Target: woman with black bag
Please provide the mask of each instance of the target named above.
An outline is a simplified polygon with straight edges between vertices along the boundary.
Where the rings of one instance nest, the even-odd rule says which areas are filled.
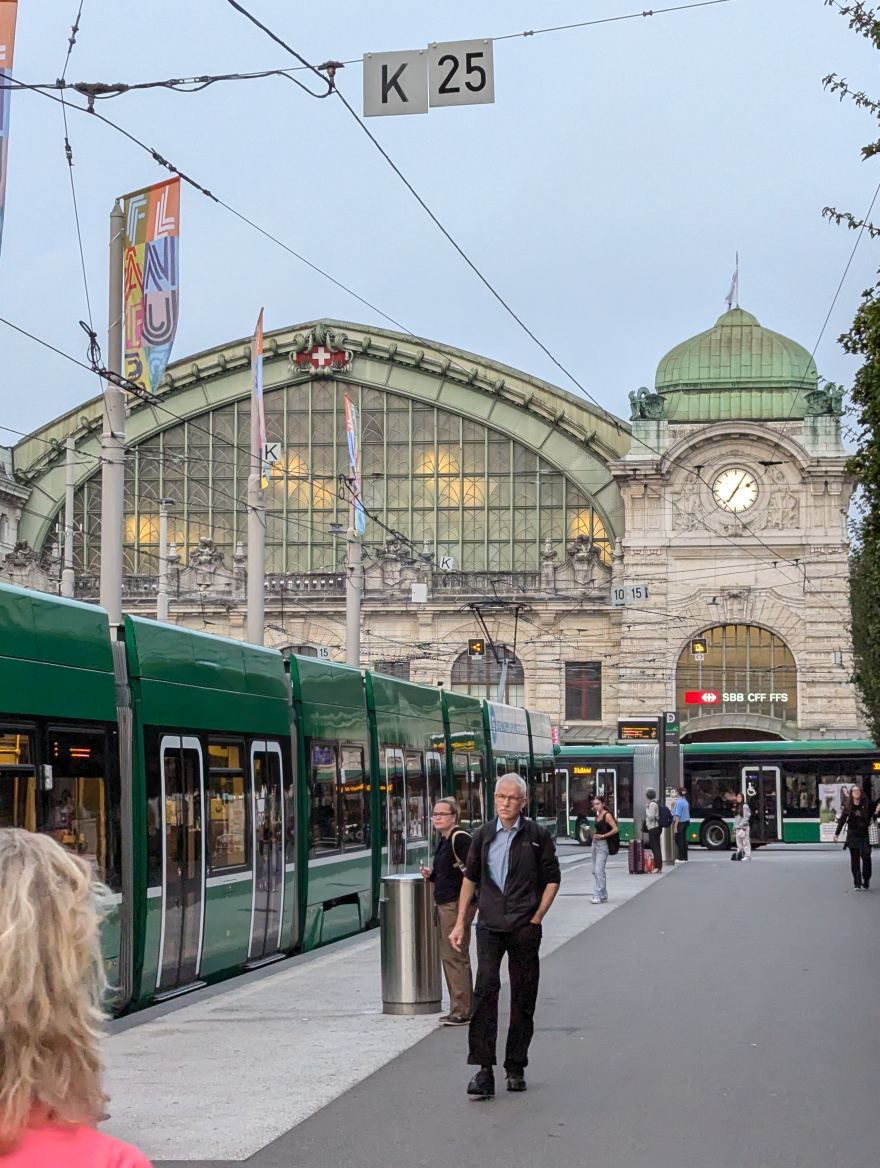
[[[597,904],[608,901],[606,874],[606,865],[609,854],[616,854],[619,850],[619,827],[613,816],[606,808],[603,798],[597,795],[591,799],[595,817],[592,846],[592,870],[594,878],[594,891],[590,903]]]
[[[838,842],[843,827],[847,826],[847,838],[843,848],[849,850],[851,867],[855,890],[869,889],[872,869],[871,847],[869,837],[869,828],[875,812],[877,804],[864,796],[860,787],[855,785],[850,789],[849,798],[837,822],[834,841]]]

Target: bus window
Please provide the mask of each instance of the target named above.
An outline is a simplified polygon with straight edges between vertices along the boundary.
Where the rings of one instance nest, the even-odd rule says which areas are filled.
[[[369,823],[367,807],[365,778],[363,760],[363,750],[359,747],[341,746],[340,784],[341,785],[343,842],[345,851],[359,850],[369,845]]]
[[[784,816],[788,818],[819,818],[819,806],[816,764],[806,760],[785,760],[784,765],[785,776],[782,794]],[[822,782],[829,781],[823,777]]]
[[[405,781],[406,791],[406,813],[407,819],[406,836],[408,840],[423,840],[428,838],[428,806],[426,780],[421,753],[407,752],[405,761],[406,769]]]
[[[108,850],[107,831],[106,736],[102,731],[64,730],[50,730],[47,737],[47,760],[51,770],[51,778],[46,778],[44,830],[64,846],[90,862],[101,881],[108,882]]]
[[[247,800],[245,791],[244,742],[222,742],[211,740],[208,746],[208,853],[210,870],[215,871],[246,866],[248,862]]]
[[[311,856],[340,850],[336,797],[337,775],[335,746],[327,744],[312,744],[311,751],[309,782],[310,808],[310,834]]]
[[[692,815],[703,816],[710,814],[733,817],[736,796],[742,789],[741,777],[737,774],[725,774],[716,766],[702,766],[692,766],[690,773],[690,806]]]
[[[32,735],[13,729],[2,729],[0,733],[0,827],[19,827],[32,831],[36,830],[36,781]]]

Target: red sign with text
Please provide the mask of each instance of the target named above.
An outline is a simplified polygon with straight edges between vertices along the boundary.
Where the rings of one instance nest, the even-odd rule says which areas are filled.
[[[715,691],[686,691],[684,695],[685,704],[714,705],[720,701],[720,694]]]

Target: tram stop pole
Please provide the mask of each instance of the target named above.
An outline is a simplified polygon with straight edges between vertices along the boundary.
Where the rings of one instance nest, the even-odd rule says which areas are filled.
[[[74,505],[75,483],[75,436],[71,434],[66,438],[66,472],[64,526],[63,565],[60,593],[63,597],[73,599],[75,592],[74,557]]]

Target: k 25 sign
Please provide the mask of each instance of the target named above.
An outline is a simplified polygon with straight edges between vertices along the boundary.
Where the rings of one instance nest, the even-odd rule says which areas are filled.
[[[489,39],[431,44],[428,49],[363,55],[364,116],[374,116],[427,113],[429,107],[494,103],[494,77],[493,42]]]

